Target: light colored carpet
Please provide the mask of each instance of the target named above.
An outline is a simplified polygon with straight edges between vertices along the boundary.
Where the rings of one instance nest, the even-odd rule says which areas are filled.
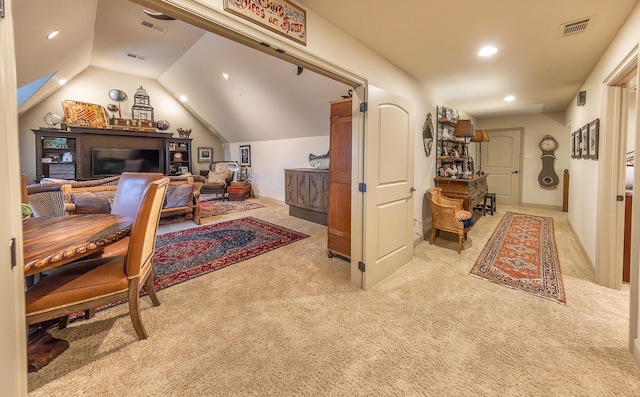
[[[139,342],[129,320],[126,304],[98,313],[93,320],[75,323],[54,335],[68,340],[72,347],[41,371],[28,375],[31,396],[398,396],[587,396],[640,395],[640,371],[627,349],[629,290],[611,290],[595,284],[562,212],[503,206],[495,216],[481,217],[470,233],[461,255],[446,246],[446,239],[430,246],[426,240],[417,246],[413,260],[367,292],[350,285],[350,264],[340,259],[326,257],[326,227],[288,216],[286,207],[262,202],[268,207],[222,218],[251,215],[307,234],[311,237],[159,292],[162,305],[154,308],[145,297],[141,314],[150,338]],[[557,242],[567,300],[566,306],[471,276],[469,271],[500,218],[507,210],[554,217]],[[165,230],[181,227],[176,223]]]

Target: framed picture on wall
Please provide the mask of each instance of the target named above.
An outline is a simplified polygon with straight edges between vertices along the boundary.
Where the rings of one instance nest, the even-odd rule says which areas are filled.
[[[251,165],[251,158],[250,145],[243,145],[239,147],[240,153],[240,160],[239,165],[241,166],[245,166],[250,167]]]
[[[585,159],[589,157],[588,149],[589,139],[589,125],[587,124],[581,128],[581,157]]]
[[[581,157],[581,136],[582,138],[581,130],[578,130],[574,132],[574,136],[573,138],[575,151],[574,155],[576,159],[580,159]]]
[[[213,148],[209,147],[198,147],[198,162],[201,163],[208,163],[212,162],[213,156]]]
[[[570,154],[571,158],[575,158],[575,132],[572,132],[571,135],[571,143]]]
[[[589,136],[588,153],[588,157],[592,159],[598,159],[599,143],[599,118],[589,123]]]

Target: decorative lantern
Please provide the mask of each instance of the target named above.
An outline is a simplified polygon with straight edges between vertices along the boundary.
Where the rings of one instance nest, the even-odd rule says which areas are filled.
[[[150,104],[149,96],[146,91],[141,86],[136,92],[134,96],[134,104],[132,107],[132,118],[136,120],[147,120],[154,121],[153,108]]]

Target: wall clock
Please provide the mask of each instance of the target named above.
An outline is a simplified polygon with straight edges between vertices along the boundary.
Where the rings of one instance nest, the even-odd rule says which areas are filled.
[[[538,176],[538,180],[541,187],[547,189],[556,189],[559,183],[559,178],[554,169],[554,163],[556,158],[554,154],[558,147],[558,143],[552,135],[545,135],[538,144],[542,152],[541,158],[542,162],[542,169]]]

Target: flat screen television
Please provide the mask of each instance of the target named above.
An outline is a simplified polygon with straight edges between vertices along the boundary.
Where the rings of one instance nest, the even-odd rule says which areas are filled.
[[[161,151],[152,149],[127,149],[105,148],[92,148],[92,171],[93,177],[103,177],[119,175],[123,172],[161,172],[160,167],[160,161]]]

